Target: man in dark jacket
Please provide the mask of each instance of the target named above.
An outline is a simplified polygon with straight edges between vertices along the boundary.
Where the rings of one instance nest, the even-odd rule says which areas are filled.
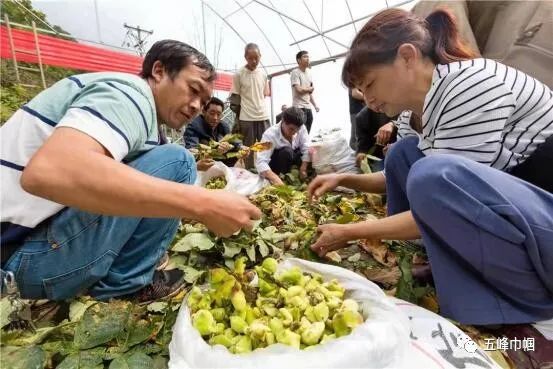
[[[193,149],[197,148],[199,144],[203,144],[208,145],[210,141],[219,141],[225,136],[230,133],[230,128],[226,123],[221,121],[224,108],[224,103],[216,97],[212,97],[204,107],[201,114],[194,119],[186,128],[184,135],[184,141],[186,149]],[[221,154],[234,150],[239,150],[241,146],[241,142],[237,141],[232,143],[224,142],[220,144],[218,149]],[[197,162],[198,170],[204,171],[210,168],[214,162],[212,159],[202,159]],[[233,166],[239,158],[230,158],[221,161],[228,166]]]

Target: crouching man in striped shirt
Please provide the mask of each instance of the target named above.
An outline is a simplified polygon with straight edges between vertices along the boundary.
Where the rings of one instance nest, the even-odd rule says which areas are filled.
[[[409,12],[397,9],[388,9],[374,16],[355,37],[343,68],[342,79],[346,86],[359,88],[363,93],[368,106],[392,116],[409,109],[422,119],[422,133],[415,137],[407,137],[392,146],[386,157],[385,172],[363,175],[338,174],[317,177],[308,188],[309,197],[317,197],[339,185],[374,193],[387,193],[389,217],[383,219],[346,225],[320,225],[320,237],[312,248],[321,255],[344,246],[349,239],[414,239],[422,237],[429,257],[442,314],[459,322],[471,324],[533,323],[551,320],[553,315],[553,95],[546,85],[530,76],[492,60],[473,58],[473,53],[461,42],[453,19],[447,10],[439,10],[422,19]]]
[[[211,95],[216,72],[208,59],[195,49],[179,41],[166,40],[155,43],[145,57],[140,76],[121,73],[95,73],[79,75],[62,80],[38,95],[14,114],[1,129],[1,218],[2,276],[9,272],[14,273],[23,298],[60,300],[87,293],[101,300],[124,295],[135,297],[140,303],[174,295],[184,284],[182,273],[177,271],[155,271],[156,264],[174,238],[180,219],[185,218],[200,221],[215,233],[228,236],[260,217],[260,211],[244,197],[221,191],[211,191],[190,185],[196,180],[195,158],[184,148],[177,145],[160,145],[159,129],[162,124],[177,129],[192,120]]]

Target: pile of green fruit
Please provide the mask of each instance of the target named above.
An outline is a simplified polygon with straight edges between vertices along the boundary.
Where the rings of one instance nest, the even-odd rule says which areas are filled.
[[[231,352],[236,354],[245,353],[277,343],[285,344],[300,349],[308,348],[351,333],[354,328],[364,322],[356,301],[344,298],[345,289],[335,280],[324,282],[322,276],[317,274],[303,273],[297,266],[277,274],[277,260],[268,257],[254,269],[258,279],[258,285],[255,289],[248,283],[255,277],[251,271],[246,272],[246,258],[238,258],[232,272],[219,267],[210,271],[210,289],[203,292],[198,286],[192,289],[188,298],[188,304],[192,314],[192,324],[210,345],[223,345]]]
[[[223,176],[218,176],[220,177],[216,177],[212,178],[206,183],[205,188],[210,189],[223,189],[226,187],[227,183],[226,178]]]

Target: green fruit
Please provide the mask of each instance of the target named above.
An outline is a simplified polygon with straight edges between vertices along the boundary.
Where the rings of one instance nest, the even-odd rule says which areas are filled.
[[[283,324],[284,326],[288,326],[291,325],[294,320],[293,316],[289,309],[285,308],[280,308],[279,311],[281,315]]]
[[[305,296],[306,294],[306,290],[301,286],[290,286],[287,291],[287,295],[288,297],[301,296]]]
[[[234,308],[238,311],[243,311],[247,308],[247,304],[244,292],[240,290],[233,292],[231,299],[232,304]]]
[[[319,344],[323,344],[332,340],[336,338],[336,335],[334,334],[324,334]]]
[[[269,321],[269,326],[271,330],[275,335],[276,336],[281,333],[284,329],[284,324],[282,320],[278,318],[274,317]]]
[[[337,338],[339,337],[350,334],[353,328],[354,328],[363,322],[363,316],[358,312],[350,310],[346,310],[337,313],[334,317],[332,321],[333,328]]]
[[[265,335],[265,341],[267,345],[271,345],[275,343],[276,341],[275,334],[274,334],[271,332],[267,332]]]
[[[301,341],[306,345],[314,345],[318,343],[325,329],[325,324],[322,322],[317,322],[310,325],[309,327],[302,331],[301,336]]]
[[[340,309],[341,311],[346,310],[359,311],[359,307],[358,303],[354,300],[350,299],[347,299],[342,302]]]
[[[212,333],[217,334],[223,334],[226,328],[227,328],[225,324],[223,323],[216,323],[216,327],[214,332]]]
[[[295,333],[288,329],[285,329],[280,335],[276,336],[277,342],[294,347],[298,349],[300,348],[301,338],[300,334]]]
[[[229,278],[230,275],[228,273],[225,269],[221,268],[215,268],[210,270],[210,283],[212,287],[216,285],[221,283]]]
[[[199,310],[192,315],[193,326],[199,331],[200,335],[205,336],[209,335],[215,332],[217,327],[215,320],[212,315],[208,310]]]
[[[261,278],[260,278],[258,283],[259,291],[260,295],[266,297],[271,297],[276,296],[278,290],[276,285],[272,283],[268,282]]]
[[[279,311],[274,305],[266,305],[262,307],[262,310],[270,317],[274,317],[278,315]]]
[[[232,340],[228,337],[225,335],[216,335],[209,340],[209,344],[212,345],[222,345],[228,348],[232,346]]]
[[[193,311],[199,310],[197,306],[201,300],[203,295],[201,290],[196,286],[194,286],[191,290],[188,296],[188,305],[191,309]]]
[[[263,320],[255,320],[248,328],[246,331],[252,339],[253,338],[260,340],[264,340],[265,335],[267,332],[271,332],[271,329],[267,326]]]
[[[230,339],[236,336],[236,332],[231,328],[226,328],[223,334],[228,338]]]
[[[300,320],[300,322],[299,326],[297,330],[297,333],[301,334],[311,326],[312,324],[306,317],[302,317]]]
[[[240,276],[242,276],[245,272],[246,267],[247,257],[243,256],[235,260],[234,267],[234,271],[235,275]]]
[[[231,316],[230,319],[230,325],[233,330],[238,333],[244,333],[244,332],[248,326],[248,325],[245,320],[241,317],[237,316]]]
[[[262,263],[261,265],[264,270],[270,275],[275,274],[278,266],[278,262],[273,258],[266,258]]]
[[[329,308],[325,302],[321,302],[314,307],[313,310],[316,321],[322,321],[322,322],[326,321],[329,317]]]
[[[288,286],[299,285],[303,277],[303,273],[301,271],[298,267],[294,267],[290,269],[283,272],[276,277],[277,280],[282,283]]]
[[[226,318],[226,312],[224,308],[213,308],[215,309],[211,309],[210,311],[214,318],[217,322],[223,322]]]
[[[240,337],[236,343],[233,347],[234,351],[234,353],[238,354],[251,352],[252,350],[252,342],[249,336],[238,336]]]

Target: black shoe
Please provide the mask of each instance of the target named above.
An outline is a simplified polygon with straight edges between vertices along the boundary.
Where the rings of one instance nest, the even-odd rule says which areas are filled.
[[[152,282],[135,293],[130,296],[129,297],[140,304],[147,304],[155,301],[173,297],[183,290],[186,285],[184,278],[184,273],[178,269],[171,270],[155,271]]]

